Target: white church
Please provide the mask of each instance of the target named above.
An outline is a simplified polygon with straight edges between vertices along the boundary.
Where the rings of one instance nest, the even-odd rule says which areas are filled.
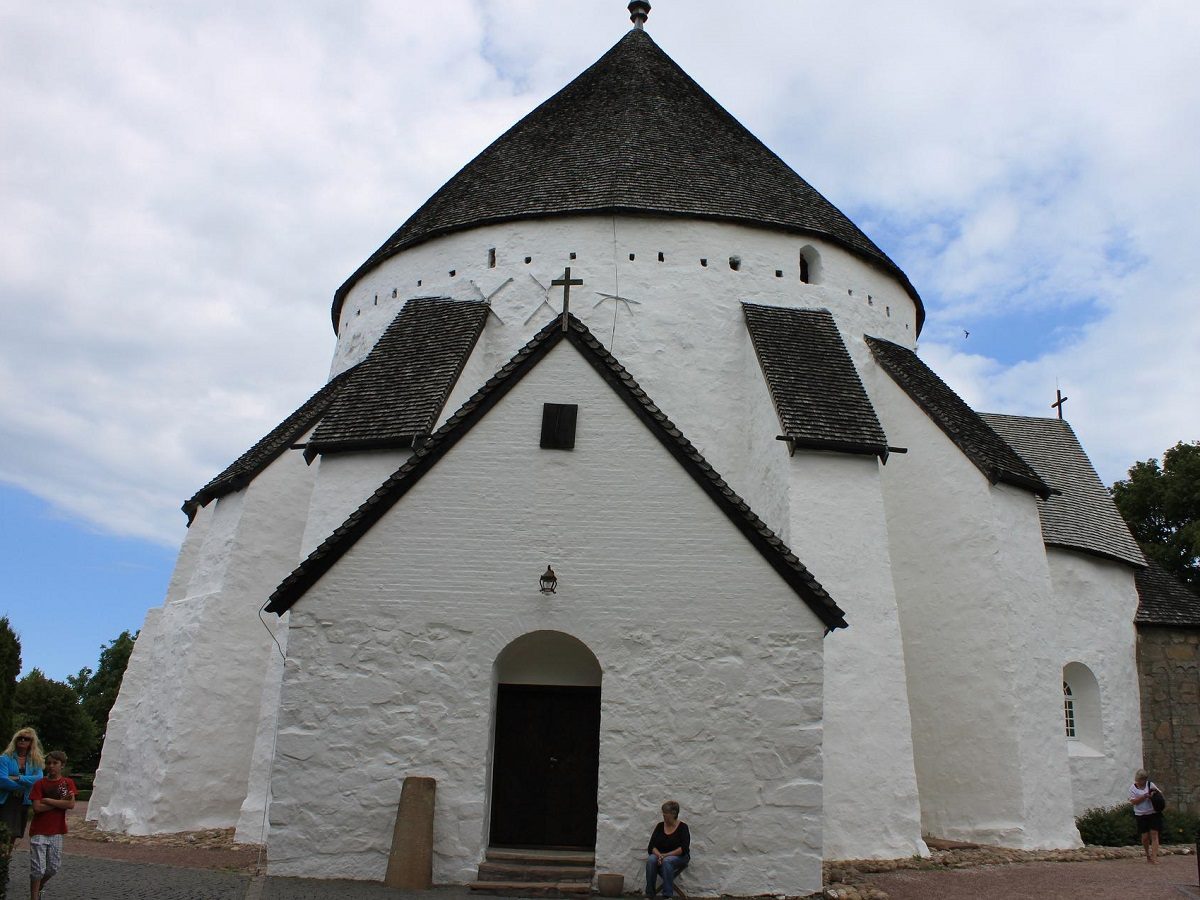
[[[803,893],[820,889],[822,859],[921,855],[926,835],[1027,849],[1079,846],[1075,814],[1119,799],[1142,754],[1135,652],[1136,571],[1145,563],[1068,424],[1058,419],[985,414],[970,409],[914,352],[925,314],[918,290],[879,247],[685,74],[643,29],[650,4],[634,0],[632,29],[587,70],[492,143],[436,192],[335,291],[331,317],[338,340],[327,385],[184,504],[190,524],[164,604],[148,613],[113,711],[89,815],[101,828],[141,834],[236,826],[238,840],[265,844],[271,874],[382,879],[403,780],[412,775],[436,779],[432,876],[437,884],[485,882],[498,849],[568,848],[638,887],[646,839],[664,799],[678,799],[694,838],[685,884],[692,894]]]

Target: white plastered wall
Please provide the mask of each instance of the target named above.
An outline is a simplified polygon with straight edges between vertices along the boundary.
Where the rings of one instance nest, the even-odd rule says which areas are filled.
[[[1139,688],[1136,667],[1136,631],[1133,623],[1138,603],[1133,570],[1129,565],[1057,547],[1046,548],[1055,603],[1045,621],[1055,645],[1061,668],[1074,663],[1087,666],[1099,689],[1097,710],[1080,703],[1076,716],[1099,715],[1099,722],[1079,720],[1079,740],[1067,741],[1072,779],[1074,813],[1123,802],[1134,771],[1141,766],[1142,756]]]
[[[603,671],[597,866],[639,883],[645,842],[665,797],[678,799],[695,836],[689,883],[698,893],[808,893],[821,884],[821,623],[569,344],[557,347],[480,422],[292,608],[272,791],[269,866],[274,873],[378,879],[384,871],[401,784],[407,774],[437,778],[434,878],[439,883],[471,881],[487,842],[487,773],[494,660],[513,640],[531,631],[556,630],[580,639],[596,656]],[[575,451],[538,450],[543,402],[580,403]],[[560,576],[557,595],[541,595],[536,581],[549,561]]]
[[[119,742],[105,749],[102,803],[95,818],[102,829],[147,834],[236,825],[239,819],[259,727],[263,683],[271,653],[276,652],[270,632],[278,623],[260,621],[258,611],[279,581],[296,565],[313,479],[299,452],[285,451],[244,489],[224,496],[200,510],[191,528],[202,527],[185,546],[166,602],[154,617],[154,636],[137,664],[144,670],[128,691],[123,687],[118,704],[127,710]]]
[[[844,609],[851,627],[830,636],[825,645],[824,715],[825,857],[829,859],[901,857],[929,853],[922,837],[905,667],[877,458],[798,450],[792,459],[789,488],[792,514],[791,547]]]
[[[1080,844],[1072,819],[1069,769],[1062,734],[1061,662],[1039,621],[1053,600],[1034,496],[1025,490],[988,483],[978,469],[876,364],[863,367],[864,381],[892,445],[908,448],[907,455],[894,454],[882,474],[894,583],[900,615],[923,829],[929,835],[1024,848],[1068,847]]]

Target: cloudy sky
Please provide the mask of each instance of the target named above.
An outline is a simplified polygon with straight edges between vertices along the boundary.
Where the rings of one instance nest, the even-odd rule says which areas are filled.
[[[468,0],[365,2],[0,2],[0,565],[0,607],[22,635],[25,664],[59,678],[95,662],[99,647],[159,603],[185,524],[178,504],[307,397],[325,378],[334,342],[327,314],[333,291],[427,196],[497,135],[599,57],[629,26],[621,0]],[[1060,384],[1070,418],[1106,483],[1181,439],[1200,440],[1200,169],[1200,5],[1193,0],[1034,0],[867,2],[655,0],[648,29],[658,43],[721,103],[870,234],[909,275],[928,306],[920,353],[979,409],[1044,415]]]

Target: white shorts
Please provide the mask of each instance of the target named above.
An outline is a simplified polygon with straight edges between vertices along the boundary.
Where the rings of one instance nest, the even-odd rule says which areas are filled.
[[[63,841],[62,834],[57,835],[34,835],[30,837],[30,853],[31,879],[37,880],[54,875],[58,872],[61,862]]]

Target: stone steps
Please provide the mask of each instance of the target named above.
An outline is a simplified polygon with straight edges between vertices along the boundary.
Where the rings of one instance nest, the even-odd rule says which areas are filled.
[[[476,880],[467,886],[473,891],[504,896],[568,897],[590,894],[594,873],[594,853],[584,851],[540,849],[489,848],[480,866]]]

